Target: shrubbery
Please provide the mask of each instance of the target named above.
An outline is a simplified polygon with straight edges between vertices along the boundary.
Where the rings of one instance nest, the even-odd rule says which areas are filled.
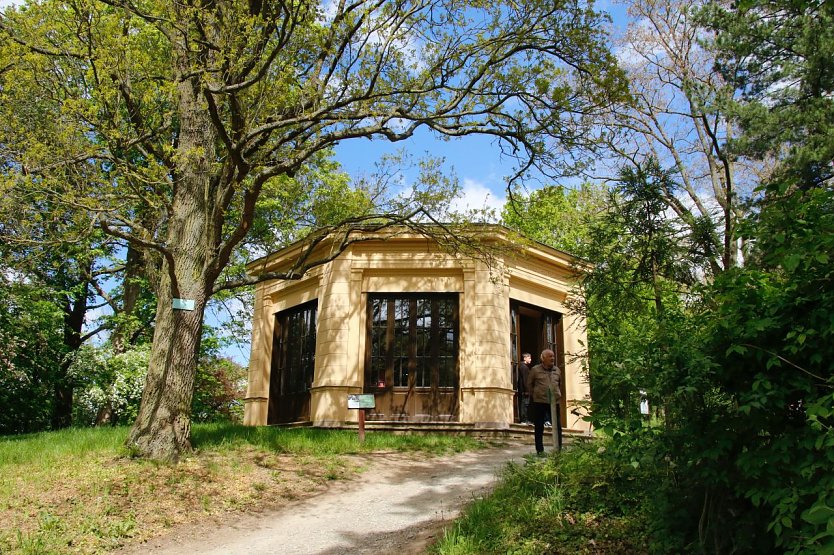
[[[834,251],[834,191],[823,189],[782,193],[773,188],[770,200],[745,232],[756,239],[756,255],[746,267],[728,270],[715,278],[714,282],[689,291],[686,304],[669,297],[662,314],[630,312],[591,329],[592,359],[593,425],[613,439],[609,451],[624,461],[664,470],[657,479],[644,485],[653,490],[652,538],[677,539],[673,551],[721,553],[808,552],[834,552],[834,368],[830,360],[834,359],[834,291],[829,253]],[[645,389],[654,412],[648,418],[638,414],[638,389]],[[606,297],[595,296],[589,301],[606,314]]]
[[[520,555],[538,555],[544,553],[646,553],[649,549],[649,513],[653,490],[644,486],[656,481],[657,474],[651,466],[632,465],[606,452],[606,443],[596,442],[576,446],[544,459],[531,459],[525,464],[510,464],[505,470],[500,484],[489,497],[475,501],[467,510],[465,514],[435,547],[436,552],[447,555],[514,553]]]
[[[85,347],[80,350],[71,370],[78,385],[73,418],[75,424],[80,426],[101,424],[130,425],[136,418],[144,386],[150,354],[150,345],[144,345],[116,355],[107,348]],[[231,360],[208,357],[202,358],[198,366],[192,408],[194,422],[242,421],[245,369]]]
[[[142,393],[150,355],[150,345],[136,347],[123,353],[115,354],[107,348],[83,347],[73,365],[72,370],[78,385],[73,420],[76,425],[85,426],[100,424],[129,425],[135,420]]]

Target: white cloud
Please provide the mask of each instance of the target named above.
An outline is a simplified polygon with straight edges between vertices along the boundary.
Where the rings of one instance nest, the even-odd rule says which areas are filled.
[[[481,210],[486,209],[495,211],[493,221],[498,221],[502,209],[506,201],[504,194],[497,194],[481,182],[468,178],[464,178],[461,193],[451,204],[451,210],[454,212],[463,213],[473,210]]]

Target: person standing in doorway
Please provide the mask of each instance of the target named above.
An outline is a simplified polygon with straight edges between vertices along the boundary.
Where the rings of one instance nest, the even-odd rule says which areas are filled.
[[[537,454],[542,455],[544,451],[543,437],[545,421],[550,409],[551,398],[555,400],[555,424],[557,428],[557,448],[562,449],[562,439],[560,417],[558,404],[561,396],[560,387],[560,369],[555,363],[555,353],[548,348],[541,352],[541,363],[536,365],[530,370],[527,387],[531,397],[531,404],[533,411],[535,445]]]
[[[522,353],[522,361],[518,367],[518,384],[517,382],[519,420],[521,423],[530,424],[530,417],[529,412],[530,398],[528,386],[528,380],[532,358],[531,353]]]

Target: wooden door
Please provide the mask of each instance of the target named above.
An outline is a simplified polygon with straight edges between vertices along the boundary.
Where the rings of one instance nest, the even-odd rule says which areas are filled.
[[[312,385],[315,362],[316,324],[317,307],[314,301],[275,315],[270,381],[270,391],[267,420],[269,424],[310,421],[310,389]]]

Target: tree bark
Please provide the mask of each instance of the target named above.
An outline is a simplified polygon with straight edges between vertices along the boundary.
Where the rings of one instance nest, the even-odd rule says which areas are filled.
[[[113,331],[111,338],[114,353],[125,353],[132,342],[132,338],[134,334],[136,323],[133,319],[142,290],[142,286],[137,280],[145,275],[145,262],[142,252],[133,245],[129,243],[127,247],[125,270],[123,282],[123,299],[121,309],[124,318]]]
[[[61,429],[69,427],[72,422],[73,386],[66,383],[63,378],[60,383],[57,383],[54,387],[54,395],[52,411],[52,419],[51,426],[53,430]]]
[[[160,460],[177,461],[183,453],[190,451],[191,409],[205,307],[217,276],[212,270],[219,236],[212,227],[215,209],[212,167],[216,159],[216,133],[204,98],[201,79],[196,76],[178,79],[178,112],[180,120],[180,136],[177,148],[177,175],[173,176],[175,186],[165,244],[171,246],[164,257],[160,274],[154,332],[149,368],[138,415],[127,440],[128,447],[144,457]],[[184,76],[191,75],[191,55],[186,42],[175,45],[178,73]],[[193,310],[174,310],[173,298],[186,299],[194,302]]]
[[[82,344],[82,332],[88,304],[89,281],[84,281],[70,298],[69,293],[63,307],[64,315],[63,323],[65,355],[59,366],[53,389],[53,402],[51,420],[52,429],[61,429],[69,427],[72,423],[73,390],[75,386],[69,374],[71,359],[70,355],[78,351]],[[92,262],[87,262],[86,271],[80,274],[86,280],[92,266]]]
[[[205,298],[195,299],[195,310],[173,310],[172,297],[160,295],[157,308],[156,323],[149,368],[138,416],[129,434],[127,442],[128,447],[144,457],[160,460],[175,461],[191,449],[190,437],[191,429],[191,406],[202,327]],[[170,283],[168,277],[163,277],[163,283]]]

